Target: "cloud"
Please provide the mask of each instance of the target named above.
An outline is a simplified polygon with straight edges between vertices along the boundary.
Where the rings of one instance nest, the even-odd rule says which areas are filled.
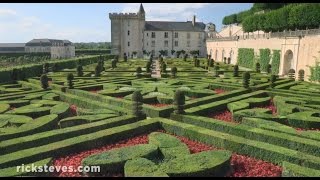
[[[11,9],[0,9],[0,18],[2,16],[13,15],[17,15],[17,12],[15,10]]]
[[[212,6],[213,5],[217,5],[219,4],[199,3],[169,3],[171,4],[165,3],[146,3],[144,4],[143,4],[146,14],[146,19],[150,21],[182,21],[191,20],[193,15],[196,15],[196,12],[201,9],[207,7],[208,5]],[[123,5],[123,9],[122,12],[125,13],[137,13],[139,9],[140,5],[139,3],[127,3]]]

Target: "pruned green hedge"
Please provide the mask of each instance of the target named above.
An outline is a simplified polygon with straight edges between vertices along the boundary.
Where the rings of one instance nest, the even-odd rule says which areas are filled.
[[[267,49],[259,49],[260,53],[260,57],[259,61],[261,68],[261,69],[263,72],[267,72],[268,66],[270,62],[271,58],[270,53],[271,55],[271,53],[270,49],[266,48]]]
[[[273,50],[272,61],[271,65],[272,73],[273,74],[277,75],[279,74],[280,62],[280,52],[282,51],[278,50]]]
[[[250,48],[239,48],[238,51],[238,61],[237,61],[240,67],[241,66],[248,68],[253,69],[255,64],[254,53],[254,49]]]

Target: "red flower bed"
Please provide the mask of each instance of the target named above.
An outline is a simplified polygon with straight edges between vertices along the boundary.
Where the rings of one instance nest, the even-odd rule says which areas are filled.
[[[121,99],[125,98],[123,96],[119,96],[115,98]]]
[[[226,92],[228,92],[222,89],[214,89],[214,92],[217,94],[221,94]]]
[[[233,153],[232,156],[231,160],[231,164],[233,168],[233,172],[228,176],[230,177],[277,177],[281,176],[282,170],[282,168],[271,163],[260,160],[250,157]],[[195,141],[193,141],[187,138],[179,136],[173,135],[178,138],[182,141],[182,142],[186,144],[190,150],[191,154],[196,153],[204,151],[213,150],[218,150],[223,148],[218,148],[211,146]],[[160,130],[160,132],[164,132],[166,131]]]
[[[221,112],[216,112],[210,113],[209,112],[208,117],[224,121],[229,122],[235,122],[232,119],[232,113],[230,111],[226,110]]]
[[[148,104],[155,107],[163,107],[171,105],[169,104],[162,104],[159,103],[155,104]]]
[[[268,109],[272,111],[272,115],[275,116],[277,115],[277,111],[272,99],[271,98],[269,105],[263,106],[257,106],[253,108],[263,108]]]
[[[78,115],[77,114],[77,106],[75,105],[71,105],[70,107],[71,111],[71,114],[74,116]]]
[[[101,153],[102,152],[113,149],[114,148],[118,148],[135,145],[140,144],[147,144],[148,142],[147,134],[145,134],[127,140],[123,140],[117,143],[106,145],[98,148],[80,152],[79,153],[75,153],[67,156],[58,158],[53,161],[53,166],[73,166],[74,169],[81,165],[81,161],[85,158],[93,154]],[[54,175],[52,176],[67,177],[76,177],[85,176],[83,175],[82,175],[78,172],[56,172],[52,174]],[[104,176],[118,177],[123,176],[123,174],[105,174]]]
[[[271,163],[260,160],[246,156],[240,155],[233,152],[231,160],[231,164],[233,171],[227,177],[251,177],[249,176],[258,177],[274,177],[281,176],[282,168]],[[72,154],[67,156],[56,159],[53,162],[53,166],[72,166],[75,168],[81,165],[81,161],[90,155],[95,154],[115,148],[130,146],[140,144],[148,144],[148,134],[144,134],[127,140],[120,141],[120,142],[104,146],[94,149]],[[184,137],[174,135],[187,145],[191,153],[196,153],[209,150],[215,150],[222,149],[211,146],[195,141],[189,139]],[[53,176],[68,177],[75,177],[84,176],[77,172],[57,172],[52,174]],[[124,176],[123,174],[104,174],[101,176],[118,177]],[[158,131],[166,133],[163,129]]]

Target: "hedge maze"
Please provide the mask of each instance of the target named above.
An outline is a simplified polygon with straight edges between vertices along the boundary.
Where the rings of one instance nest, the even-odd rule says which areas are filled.
[[[52,72],[53,63],[49,63],[49,70],[46,74],[49,88],[43,88],[41,65],[23,67],[27,71],[35,71],[32,75],[10,80],[10,70],[0,71],[5,77],[0,85],[0,176],[174,176],[320,176],[320,85],[291,79],[276,78],[267,73],[259,73],[226,63],[200,58],[163,59],[162,64],[166,66],[166,71],[162,71],[161,78],[153,78],[154,61],[147,59],[130,59],[126,61],[113,56],[91,56],[65,61],[54,65],[60,68]],[[17,166],[33,164],[40,166],[51,165],[93,166],[98,164],[102,170],[98,173],[62,172],[17,172]],[[250,74],[249,79],[244,79],[245,71]],[[171,73],[172,67],[177,73]],[[95,75],[98,68],[99,76]],[[74,78],[68,78],[70,73]],[[136,71],[140,66],[141,72]],[[266,65],[262,63],[264,70]]]

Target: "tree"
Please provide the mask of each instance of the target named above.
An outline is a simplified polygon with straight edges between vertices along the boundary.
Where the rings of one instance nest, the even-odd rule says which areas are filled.
[[[270,80],[270,88],[274,88],[275,86],[275,84],[277,77],[276,75],[271,75]]]
[[[124,55],[124,62],[127,62],[128,57],[126,56],[128,55]]]
[[[77,68],[77,76],[82,77],[83,75],[83,69],[82,65],[78,65]]]
[[[187,61],[187,54],[184,54],[183,61]]]
[[[167,68],[166,63],[164,63],[162,64],[161,73],[167,74],[165,73],[167,73],[166,68],[166,66]]]
[[[69,73],[67,76],[67,81],[69,89],[73,89],[73,81],[74,77],[72,73]]]
[[[271,64],[268,64],[267,68],[267,72],[269,75],[272,71],[272,67]]]
[[[239,68],[237,64],[234,66],[233,77],[238,77],[239,75]]]
[[[245,88],[249,88],[250,78],[250,73],[249,72],[245,72],[244,74],[243,72],[243,87]]]
[[[260,65],[260,63],[256,63],[256,67],[255,65],[256,69],[256,72],[259,73],[261,72]]]
[[[146,118],[145,117],[145,115],[142,110],[143,98],[143,97],[140,91],[135,91],[132,95],[132,109],[133,115],[139,118],[140,119]]]
[[[176,67],[172,67],[171,70],[172,77],[175,78],[176,77],[177,69]]]
[[[185,96],[184,91],[178,90],[175,92],[174,99],[174,113],[177,114],[183,114],[185,113],[184,108],[185,100]]]
[[[40,78],[41,86],[43,89],[47,89],[49,87],[48,78],[46,74],[42,74]]]
[[[214,66],[214,70],[215,74],[214,75],[215,77],[219,77],[219,66]]]
[[[305,71],[302,69],[301,68],[298,72],[298,77],[299,81],[304,81],[304,77]]]
[[[49,72],[49,63],[44,63],[43,66],[43,73],[45,74]]]
[[[96,65],[95,70],[95,76],[98,77],[101,75],[101,67],[98,63],[98,65]]]
[[[137,67],[136,71],[136,75],[139,79],[141,77],[142,69],[141,67]]]
[[[214,61],[215,60],[211,59],[209,61],[209,67],[213,67],[214,65]]]
[[[171,50],[171,54],[174,55],[175,51],[176,50]]]
[[[116,66],[117,62],[115,59],[112,59],[111,62],[112,69],[114,69],[118,66]]]
[[[146,72],[149,73],[151,72],[151,62],[149,62],[151,61],[147,62],[146,67]]]

